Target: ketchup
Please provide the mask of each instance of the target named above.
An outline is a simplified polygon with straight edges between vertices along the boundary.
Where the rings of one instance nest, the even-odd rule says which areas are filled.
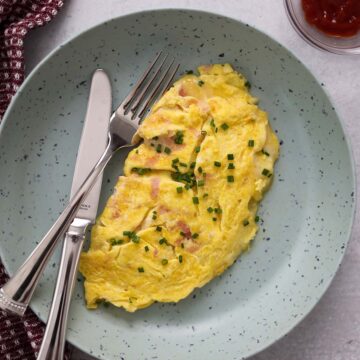
[[[360,0],[302,0],[302,5],[307,22],[315,26],[320,30],[330,35],[342,37],[349,37],[355,35],[360,29]]]

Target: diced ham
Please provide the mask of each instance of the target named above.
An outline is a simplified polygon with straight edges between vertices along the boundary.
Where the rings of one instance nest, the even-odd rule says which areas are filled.
[[[184,221],[180,220],[178,221],[177,222],[177,226],[185,235],[185,236],[187,239],[191,238],[191,231],[189,227]]]
[[[159,193],[159,189],[160,179],[157,177],[153,177],[151,180],[151,196],[154,200],[155,199],[157,198]]]
[[[181,86],[178,92],[179,95],[183,97],[187,96],[186,90],[185,90],[183,86]]]
[[[186,248],[186,250],[190,252],[191,253],[193,253],[199,250],[200,249],[200,245],[196,243],[193,243],[192,245]]]
[[[152,168],[150,167],[154,166],[157,163],[159,159],[159,155],[155,155],[151,157],[146,160],[146,167]]]

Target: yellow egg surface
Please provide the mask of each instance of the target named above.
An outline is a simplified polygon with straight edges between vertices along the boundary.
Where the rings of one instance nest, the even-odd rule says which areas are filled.
[[[186,297],[196,288],[201,287],[229,267],[243,251],[247,250],[258,229],[256,214],[259,202],[272,181],[275,162],[279,153],[279,142],[268,122],[267,114],[257,106],[257,100],[249,92],[246,79],[228,64],[199,66],[199,75],[189,74],[184,76],[173,85],[155,105],[136,133],[134,140],[142,140],[141,144],[129,154],[125,163],[124,174],[118,180],[114,192],[92,230],[90,249],[81,255],[80,270],[85,279],[85,294],[88,308],[97,308],[99,301],[105,301],[132,312],[150,305],[154,302],[176,302]]]

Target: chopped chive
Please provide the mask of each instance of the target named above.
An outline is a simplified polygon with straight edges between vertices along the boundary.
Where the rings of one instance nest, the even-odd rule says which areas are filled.
[[[221,214],[222,213],[222,209],[220,208],[214,208],[214,212],[217,214]]]
[[[248,226],[249,225],[249,221],[246,219],[244,220],[243,221],[243,226]]]
[[[161,232],[162,231],[162,227],[160,226],[156,226],[156,230],[157,232]]]
[[[186,190],[188,190],[192,187],[188,184],[186,184],[185,187]]]
[[[255,216],[255,222],[258,223],[260,219],[260,217],[259,216]]]
[[[163,260],[162,258],[162,262],[161,260],[162,265],[167,265],[168,263],[168,261],[165,257]]]
[[[134,232],[130,231],[123,231],[123,235],[129,237],[133,236]]]
[[[136,235],[131,238],[132,242],[137,243],[141,242],[140,241],[140,237],[139,237]]]
[[[223,123],[221,126],[221,127],[225,132],[229,127],[229,125],[227,123]]]
[[[273,175],[270,173],[266,176],[269,178]]]
[[[201,187],[205,185],[205,181],[204,180],[200,180],[197,182],[197,186]]]
[[[203,80],[199,80],[198,83],[198,84],[200,87],[204,85],[204,81]]]
[[[190,169],[194,169],[196,165],[196,162],[192,162],[190,165]]]
[[[198,167],[198,172],[201,174],[203,170],[202,171],[202,167]]]
[[[165,147],[164,150],[164,151],[166,154],[170,154],[171,153],[171,149],[169,147]]]
[[[193,197],[192,199],[194,204],[199,204],[199,198],[197,197]]]
[[[206,173],[204,171],[203,176],[205,179],[206,177]]]
[[[178,187],[176,188],[177,192],[178,193],[182,193],[183,191],[183,187]]]
[[[166,238],[161,238],[159,241],[159,243],[160,245],[165,244],[167,244],[168,243]]]
[[[180,235],[184,237],[187,235],[182,231],[180,231]]]
[[[153,147],[156,145],[153,143],[149,144]]]
[[[146,253],[147,252],[149,251],[149,247],[146,245],[144,248]]]
[[[194,239],[198,238],[199,234],[197,233],[193,233],[192,236],[193,240]]]
[[[172,163],[175,164],[179,162],[179,160],[180,159],[176,158],[172,160]]]
[[[183,261],[183,256],[181,255],[179,255],[178,259],[179,263],[182,263]]]
[[[183,242],[182,244],[181,242],[181,248],[184,248],[185,247]]]
[[[158,136],[154,136],[152,139],[156,141],[156,139],[157,141],[159,137]]]
[[[156,151],[157,153],[161,153],[162,149],[162,145],[160,144],[159,143],[156,147]]]
[[[138,272],[140,273],[144,273],[144,268],[142,267],[138,267]]]
[[[230,160],[234,160],[234,155],[232,154],[227,154],[227,159]]]
[[[214,217],[212,219],[214,222],[218,220],[216,219],[218,218]]]
[[[181,163],[180,161],[179,166],[183,167],[187,167],[187,164],[182,162]]]
[[[152,170],[149,168],[139,168],[135,167],[131,169],[131,171],[138,174],[139,175],[144,175]]]
[[[203,196],[203,198],[205,198],[209,196],[209,194],[208,193],[204,193]]]
[[[262,149],[262,153],[267,156],[271,156],[270,155],[266,150]]]
[[[110,238],[110,243],[112,246],[119,245],[123,244],[124,240],[123,239],[113,238],[111,240]]]
[[[262,171],[262,175],[267,176],[271,173],[270,172],[268,169],[264,168]]]
[[[251,83],[247,80],[245,83],[245,87],[248,87],[246,88],[251,89]]]
[[[234,176],[230,175],[228,176],[227,177],[227,182],[232,183],[234,182]]]
[[[212,207],[208,207],[207,210],[209,213],[212,213],[214,209]]]
[[[235,167],[233,163],[229,163],[228,165],[228,169],[235,169]]]
[[[251,140],[248,141],[248,147],[254,147],[255,141],[251,139]]]
[[[196,146],[195,148],[195,152],[198,153],[200,152],[200,146]]]
[[[183,131],[176,131],[175,138],[174,137],[174,142],[177,144],[183,144],[183,140],[184,136]]]
[[[157,219],[157,212],[155,211],[153,211],[152,219],[155,220]]]
[[[221,167],[221,162],[217,161],[215,161],[214,164],[215,167]]]
[[[211,127],[215,128],[216,127],[214,119],[211,119],[210,124]]]
[[[190,75],[194,73],[193,70],[186,70],[186,74]]]

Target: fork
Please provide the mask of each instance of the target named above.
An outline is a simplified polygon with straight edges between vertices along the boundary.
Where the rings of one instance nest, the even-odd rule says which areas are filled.
[[[109,125],[108,142],[106,149],[83,183],[53,225],[23,264],[4,286],[0,290],[0,308],[4,309],[22,316],[24,314],[46,265],[56,246],[73,220],[77,211],[111,158],[119,149],[134,147],[141,139],[132,139],[142,120],[151,106],[168,88],[172,82],[180,65],[175,62],[175,58],[168,60],[168,54],[159,53],[139,80],[111,116]]]

